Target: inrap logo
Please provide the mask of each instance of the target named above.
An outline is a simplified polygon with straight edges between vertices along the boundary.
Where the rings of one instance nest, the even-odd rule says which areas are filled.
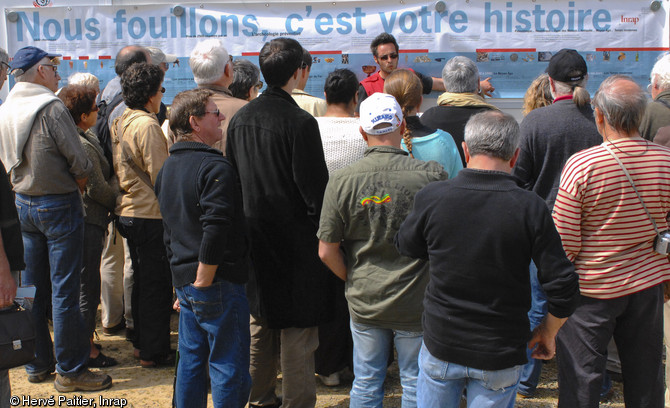
[[[635,26],[640,20],[640,18],[638,17],[626,17],[622,15],[621,16],[621,22],[624,23],[633,23]]]

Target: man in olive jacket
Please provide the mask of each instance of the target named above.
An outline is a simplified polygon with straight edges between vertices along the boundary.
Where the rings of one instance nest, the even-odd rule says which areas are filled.
[[[296,87],[305,67],[302,62],[303,49],[294,39],[280,38],[265,44],[260,52],[259,63],[268,88],[263,94],[240,109],[229,124],[226,155],[236,168],[241,182],[245,217],[250,231],[251,254],[255,272],[250,278],[249,298],[258,297],[260,307],[251,306],[251,365],[252,387],[249,406],[279,406],[280,402],[274,393],[277,355],[275,336],[281,336],[282,408],[314,406],[316,401],[313,354],[318,345],[318,325],[331,319],[334,290],[328,271],[317,256],[318,241],[316,235],[323,197],[328,177],[317,121],[307,112],[298,107],[289,92]]]

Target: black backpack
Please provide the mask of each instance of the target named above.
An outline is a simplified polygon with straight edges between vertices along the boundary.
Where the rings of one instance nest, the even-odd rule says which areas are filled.
[[[97,120],[94,129],[108,162],[112,165],[113,161],[110,127],[111,123],[108,123],[109,117],[114,110],[123,100],[122,93],[118,93],[108,104],[104,101],[100,101]]]

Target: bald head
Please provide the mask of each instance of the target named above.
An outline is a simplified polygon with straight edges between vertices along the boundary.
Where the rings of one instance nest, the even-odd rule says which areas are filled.
[[[621,75],[614,75],[604,80],[593,98],[593,106],[603,115],[606,122],[611,128],[628,135],[636,135],[640,124],[641,119],[645,111],[647,100],[646,96],[637,84],[630,77]]]
[[[150,62],[150,55],[147,49],[140,46],[132,45],[122,48],[117,54],[115,64],[115,71],[118,76],[121,76],[132,64],[143,62]]]

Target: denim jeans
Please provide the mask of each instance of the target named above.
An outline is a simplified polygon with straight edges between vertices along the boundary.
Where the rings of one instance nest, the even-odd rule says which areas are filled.
[[[531,331],[540,324],[548,312],[548,308],[546,295],[543,290],[537,276],[537,267],[532,260],[529,267],[531,290],[531,308],[528,313]],[[528,362],[523,367],[518,390],[520,394],[528,396],[532,395],[536,390],[542,370],[543,360],[535,359],[530,356],[533,350],[527,349],[527,354]]]
[[[129,217],[119,217],[119,229],[123,236],[127,238],[134,272],[134,284],[132,294],[132,309],[135,337],[132,341],[134,347],[140,350],[140,359],[152,361],[163,358],[170,353],[170,316],[172,308],[172,285],[170,269],[165,246],[163,240],[163,225],[161,219],[148,219]]]
[[[402,402],[402,408],[416,407],[416,386],[418,374],[418,356],[422,341],[422,332],[412,332],[386,329],[353,322],[352,319],[351,328],[354,347],[353,363],[355,377],[350,394],[350,408],[381,408],[384,395],[383,385],[385,378],[392,339],[394,341],[397,352],[401,384],[403,389]]]
[[[36,359],[25,367],[28,374],[39,374],[53,369],[55,351],[56,370],[63,376],[74,376],[86,366],[89,353],[89,342],[80,311],[79,296],[84,233],[83,226],[83,209],[80,195],[77,191],[69,194],[34,196],[16,194],[16,205],[20,221],[25,251],[24,255],[26,266],[23,276],[26,283],[34,285],[36,289],[32,312],[36,328]],[[54,337],[53,347],[47,321],[50,301],[51,302]]]
[[[187,407],[207,407],[207,378],[208,366],[211,384],[213,407],[243,408],[246,404],[251,386],[251,378],[249,372],[249,350],[250,344],[249,317],[249,309],[245,293],[244,285],[236,284],[223,280],[217,280],[208,288],[196,288],[190,284],[176,289],[181,308],[179,323],[179,358],[175,394],[178,408]]]
[[[420,368],[417,389],[417,407],[458,407],[464,390],[467,389],[468,408],[513,408],[522,365],[505,369],[492,371],[477,369],[443,361],[433,356],[424,345],[422,345],[419,358],[419,364]]]

